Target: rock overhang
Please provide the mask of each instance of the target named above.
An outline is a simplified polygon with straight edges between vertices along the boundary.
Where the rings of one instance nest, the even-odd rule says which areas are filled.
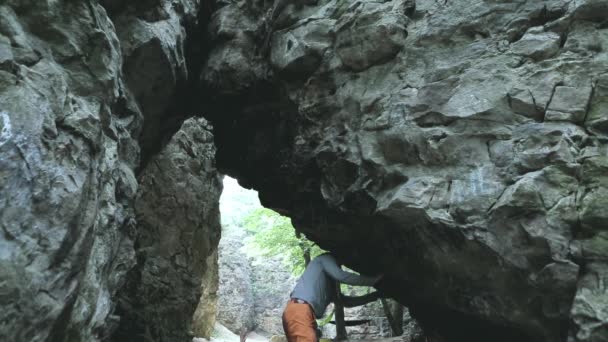
[[[226,100],[208,104],[215,124],[220,168],[259,191],[263,204],[291,216],[296,228],[326,248],[349,257],[353,267],[365,272],[384,271],[395,281],[383,289],[411,306],[427,324],[454,339],[555,341],[594,329],[577,325],[572,302],[583,291],[578,284],[585,276],[587,260],[577,252],[577,241],[584,236],[595,237],[602,230],[594,224],[607,213],[600,209],[586,209],[599,202],[607,183],[596,184],[591,173],[580,172],[592,161],[584,155],[606,158],[605,133],[596,129],[605,115],[603,79],[608,67],[604,46],[607,33],[596,16],[590,15],[589,7],[601,10],[602,3],[553,1],[489,4],[473,1],[466,6],[428,1],[397,1],[369,2],[318,1],[314,4],[279,3],[279,7],[257,7],[255,11],[269,15],[247,20],[261,28],[258,35],[249,34],[249,42],[262,42],[262,48],[234,39],[212,47],[212,51],[259,51],[243,70],[246,88],[236,93],[222,87],[226,82],[206,84]],[[226,21],[242,5],[237,1],[216,10],[217,23]],[[238,66],[225,74],[231,84],[240,83]],[[202,74],[222,74],[221,66],[207,64]],[[458,332],[459,325],[470,327],[466,333]],[[252,82],[252,74],[263,75]],[[601,296],[600,287],[591,292]]]

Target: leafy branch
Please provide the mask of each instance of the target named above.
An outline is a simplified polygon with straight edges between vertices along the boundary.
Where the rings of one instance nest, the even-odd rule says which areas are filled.
[[[302,235],[297,233],[291,223],[290,218],[281,215],[267,208],[260,208],[253,211],[243,219],[244,226],[252,235],[247,242],[247,247],[249,250],[266,257],[282,256],[286,265],[294,275],[298,275],[302,274],[308,262],[313,258],[326,252]]]

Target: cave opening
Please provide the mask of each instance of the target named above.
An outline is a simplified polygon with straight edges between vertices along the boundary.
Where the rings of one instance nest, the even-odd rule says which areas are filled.
[[[220,342],[232,342],[243,338],[253,341],[268,341],[284,335],[281,318],[282,312],[296,281],[310,259],[326,252],[300,234],[296,235],[290,219],[262,206],[255,191],[242,188],[236,179],[224,175],[220,207],[222,232],[216,256],[217,268],[211,270],[212,276],[203,280],[201,299],[193,318],[194,341],[210,340]],[[412,319],[407,310],[394,300],[377,301],[358,307],[345,309],[345,321],[355,324],[346,328],[349,340],[370,340],[394,336],[396,328],[408,341],[421,334],[421,330],[416,321]],[[335,338],[337,331],[333,322],[335,306],[331,304],[326,311],[325,317],[317,321],[323,338]],[[366,288],[342,285],[342,293],[351,296],[363,295],[370,292],[371,288]],[[392,322],[388,319],[386,310],[395,316],[399,327],[391,326]]]

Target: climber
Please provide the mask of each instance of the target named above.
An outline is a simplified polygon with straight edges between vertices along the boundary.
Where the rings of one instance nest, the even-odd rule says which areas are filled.
[[[337,281],[350,285],[371,286],[375,284],[381,279],[382,275],[373,277],[365,276],[343,271],[332,254],[327,253],[317,257],[309,263],[290,295],[290,299],[286,306],[282,317],[284,330],[289,342],[318,342],[316,318],[321,318],[330,302],[335,300],[336,292],[335,285]],[[345,307],[360,306],[380,298],[380,294],[376,291],[366,295],[357,297],[341,296]]]

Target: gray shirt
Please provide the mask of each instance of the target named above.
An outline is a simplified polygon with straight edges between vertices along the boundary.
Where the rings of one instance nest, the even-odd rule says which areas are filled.
[[[311,305],[317,318],[322,317],[326,308],[335,296],[335,280],[347,284],[351,285],[372,286],[380,277],[371,277],[359,275],[344,271],[340,267],[333,256],[329,254],[323,254],[312,260],[299,280],[291,294],[290,297],[304,300]]]

